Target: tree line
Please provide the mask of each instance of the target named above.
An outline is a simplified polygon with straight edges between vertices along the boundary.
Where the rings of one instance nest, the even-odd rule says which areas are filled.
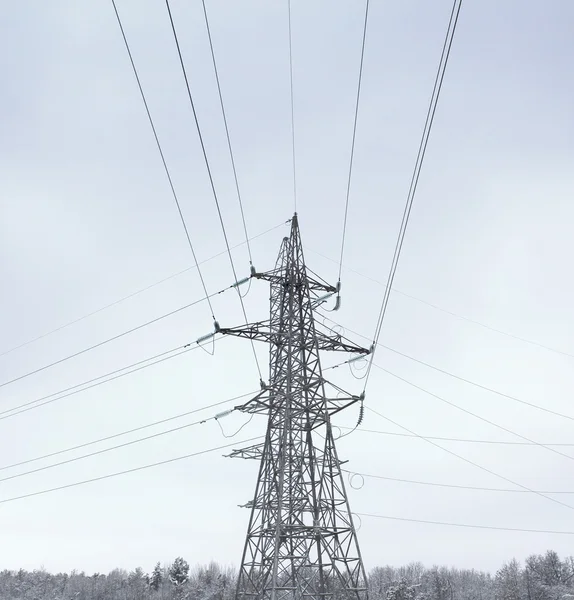
[[[532,555],[522,564],[515,560],[506,563],[494,574],[474,570],[439,567],[426,568],[420,562],[401,567],[376,567],[368,574],[369,594],[370,600],[574,600],[574,557],[561,559],[555,551],[549,551],[542,555]],[[185,560],[181,556],[168,565],[157,564],[149,574],[138,568],[130,572],[118,568],[107,574],[78,572],[51,574],[44,570],[27,571],[22,569],[17,571],[5,570],[0,572],[0,600],[234,600],[237,573],[234,568],[222,567],[216,563],[191,569]]]

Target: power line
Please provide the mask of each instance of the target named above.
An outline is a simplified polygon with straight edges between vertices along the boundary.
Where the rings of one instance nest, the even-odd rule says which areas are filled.
[[[67,464],[126,447],[173,433],[214,420],[218,420],[219,415],[215,415],[207,418],[133,440],[68,459],[55,463],[6,477],[0,478],[0,483],[47,470]],[[0,470],[11,468],[28,462],[32,462],[80,448],[95,444],[110,439],[128,434],[158,424],[184,416],[179,414],[178,416],[167,419],[148,425],[123,432],[71,448],[23,462],[3,467]],[[188,415],[212,408],[246,396],[251,394],[244,394],[244,395],[188,412]],[[235,435],[224,437],[234,437]]]
[[[165,431],[154,434],[141,438],[110,447],[99,450],[77,457],[72,458],[48,465],[13,475],[6,477],[0,479],[0,482],[3,482],[51,469],[60,466],[112,451],[119,449],[171,433],[204,423],[210,420],[213,420],[213,417],[202,421],[198,421]]]
[[[67,356],[29,372],[0,384],[0,388],[28,377],[43,371],[81,355],[139,330],[202,302],[223,293],[235,286],[232,285],[212,294],[206,298],[202,298],[153,319],[107,339]]]
[[[483,390],[511,400],[538,410],[573,421],[574,421],[574,417],[533,403],[508,394],[504,393],[492,388],[462,377],[455,374],[449,371],[442,369],[424,361],[415,358],[399,351],[386,346],[382,344],[377,344],[380,346],[398,355],[411,360],[417,363],[458,380]]]
[[[5,499],[0,499],[0,504],[11,502],[41,495],[100,481],[127,474],[141,471],[147,469],[206,454],[225,449],[235,445],[247,443],[261,439],[260,436],[240,441],[242,442],[235,442],[193,453],[154,463],[148,464],[138,467],[101,476],[43,490]]]
[[[297,180],[296,175],[295,128],[294,105],[293,67],[292,44],[292,23],[291,0],[287,0],[288,10],[288,25],[289,47],[289,60],[290,82],[290,97],[291,119],[292,147],[293,186],[294,202],[294,212],[297,213]]]
[[[459,438],[435,436],[422,436],[431,440],[453,442],[461,443],[480,444],[519,446],[533,446],[537,445],[536,443],[511,441],[477,439]],[[412,434],[359,428],[356,431],[367,433],[391,436],[411,438],[419,438],[421,436]],[[564,447],[574,447],[574,443],[546,443],[545,446]],[[342,429],[352,430],[355,428],[339,426]]]
[[[499,396],[553,415],[574,421],[574,417],[545,407],[499,391],[494,388],[489,387],[474,381],[455,374],[449,371],[436,366],[386,345],[379,342],[376,345],[398,355],[448,376],[468,384],[488,392],[495,394]],[[370,338],[351,329],[345,326],[344,328],[351,333],[366,340],[370,340]],[[323,317],[328,319],[336,325],[342,326],[323,314],[318,313]]]
[[[179,59],[180,64],[184,78],[188,96],[192,110],[195,123],[206,167],[224,238],[230,263],[236,284],[238,283],[238,279],[223,218],[206,150],[194,103],[190,85],[177,34],[170,6],[169,0],[166,0],[166,5]],[[262,373],[253,341],[251,339],[251,345],[260,380],[262,381]],[[241,294],[237,288],[238,295],[241,305],[246,324],[248,324],[248,320],[244,302]]]
[[[442,446],[434,441],[419,435],[410,429],[383,415],[370,407],[365,407],[371,412],[383,419],[391,423],[397,427],[406,431],[416,436],[430,444],[453,456],[479,469],[505,481],[557,504],[561,505],[573,511],[574,507],[561,501],[534,490],[500,474],[471,460],[466,458],[459,454]]]
[[[373,347],[377,344],[380,336],[397,268],[417,188],[422,165],[426,154],[426,150],[445,74],[462,4],[462,0],[454,0],[437,73],[427,114],[424,128],[410,185],[406,203],[389,274],[381,308],[377,323],[373,340]],[[365,379],[365,390],[369,380],[374,352],[372,352]]]
[[[398,290],[394,289],[395,292],[403,296],[416,301],[439,311],[462,320],[472,323],[485,329],[524,343],[561,355],[574,358],[574,354],[551,347],[536,341],[525,338],[502,330],[468,317],[456,313],[438,306],[434,304]]]
[[[129,294],[102,307],[64,324],[16,346],[9,349],[0,354],[1,357],[64,329],[70,326],[106,310],[170,280],[196,268],[197,266],[193,265],[170,275],[149,285]],[[253,241],[281,227],[290,221],[285,221],[250,238],[249,242]],[[198,263],[202,265],[226,254],[227,250],[220,252]],[[232,250],[248,243],[244,241],[232,247]]]
[[[180,204],[166,161],[146,98],[125,32],[122,23],[119,13],[116,6],[115,0],[111,0],[130,61],[147,115],[161,158],[180,217],[201,282],[214,322],[215,320],[214,312],[203,276],[201,272],[191,239],[181,208]]]
[[[0,468],[0,471],[34,462],[82,448],[139,431],[205,410],[226,404],[233,401],[238,400],[256,393],[255,391],[249,393],[240,395],[223,401],[173,416],[135,428],[68,448],[16,463],[11,464]],[[173,352],[173,349],[150,358],[99,377],[44,397],[39,399],[11,409],[0,414],[1,415],[18,409],[62,393],[79,387],[125,370]],[[26,409],[31,410],[43,405],[72,395],[132,373],[175,357],[186,352],[199,348],[197,346],[182,351],[166,358],[161,359],[134,370],[83,388],[66,395],[60,396],[42,404]],[[324,371],[337,368],[342,365],[348,363],[346,361],[324,369]],[[8,418],[27,411],[21,410],[21,411],[2,418]],[[245,424],[240,430],[231,436],[223,434],[226,437],[233,437],[244,428]]]
[[[257,392],[252,392],[237,396],[206,406],[195,409],[166,418],[150,423],[114,434],[60,450],[29,459],[7,465],[0,467],[0,471],[2,471],[32,463],[87,447],[93,445],[121,437],[181,418],[206,410],[224,405],[229,403],[255,394]]]
[[[545,534],[562,535],[574,535],[574,531],[561,531],[553,530],[531,529],[478,525],[457,523],[406,518],[368,513],[353,513],[361,517],[376,518],[403,522],[407,522],[423,524],[428,524],[453,527],[494,530],[503,531]]]
[[[248,251],[250,265],[253,265],[253,259],[248,234],[242,198],[241,196],[236,167],[232,147],[228,125],[218,71],[214,50],[210,27],[205,0],[202,0],[203,9],[208,37],[217,85],[219,97],[225,128],[227,141],[234,177],[235,185],[239,202],[242,220]]]
[[[540,443],[533,440],[499,424],[479,415],[437,395],[422,387],[417,385],[402,377],[380,366],[373,362],[373,366],[418,390],[423,392],[432,397],[454,408],[503,431],[504,431],[531,443],[537,446],[564,457],[570,460],[574,460],[574,457],[553,448]]]
[[[463,0],[454,0],[446,35],[437,72],[420,144],[410,185],[405,207],[386,286],[373,340],[373,346],[378,343],[394,279],[398,264],[411,211],[426,150],[443,81],[461,6]],[[370,375],[372,360],[372,356],[368,367],[365,384],[365,389]]]
[[[359,108],[361,87],[363,70],[366,36],[369,10],[369,0],[365,1],[365,11],[359,71],[355,108],[353,129],[352,138],[346,194],[342,239],[339,265],[338,282],[341,283],[341,277],[345,244],[350,193],[354,155]]]
[[[256,414],[252,413],[246,422],[243,423],[234,433],[230,434],[226,434],[223,428],[219,419],[216,420],[221,432],[222,436],[225,438],[232,438],[239,434],[244,428],[250,424]]]
[[[147,368],[174,358],[191,351],[200,349],[200,346],[189,347],[189,343],[178,352],[133,369],[116,375],[107,379],[86,386],[71,392],[54,398],[48,399],[34,406],[29,406],[28,405],[39,402],[44,399],[42,398],[29,402],[20,406],[28,406],[17,412],[13,412],[0,417],[0,421],[6,419],[10,418],[55,402],[101,385],[140,371]],[[139,365],[153,359],[148,359],[135,363],[131,366]],[[109,375],[131,367],[124,367],[108,374]],[[17,406],[0,414],[2,414],[17,410]],[[95,381],[107,376],[106,374],[89,381]],[[162,356],[168,352],[157,355]],[[79,386],[73,386],[72,388]],[[44,398],[50,398],[49,396]]]
[[[105,374],[41,397],[0,412],[0,416],[11,413],[8,418],[27,411],[81,392],[91,388],[124,376],[177,356],[198,347],[185,349],[189,344],[185,346],[180,346],[161,353]],[[131,371],[126,370],[144,364],[149,363],[139,369],[135,369]],[[150,362],[170,354],[171,356],[155,362]],[[103,381],[98,381],[117,374],[119,375]],[[31,406],[33,407],[25,410],[18,410]],[[178,350],[181,351],[176,354],[172,354]],[[42,402],[52,398],[47,402]],[[95,385],[88,385],[93,383]],[[15,413],[13,411],[20,411]],[[128,371],[124,373],[120,372]]]
[[[351,476],[351,480],[354,475],[363,477],[388,481],[417,485],[436,487],[458,489],[474,491],[500,492],[509,493],[530,493],[529,491],[520,489],[496,488],[450,484],[405,479],[376,475],[353,471],[343,470]],[[548,494],[574,494],[574,491],[553,491],[537,490],[541,493]]]
[[[196,346],[190,347],[190,343],[186,345],[169,350],[129,365],[56,392],[11,408],[4,411],[0,412],[0,421],[37,408],[41,407],[112,381],[174,358],[191,351],[200,349],[200,346]],[[348,363],[348,360],[327,368],[323,370],[325,371],[338,368],[343,365]],[[220,341],[230,338],[225,337]]]
[[[205,450],[129,469],[112,473],[98,477],[75,482],[18,496],[0,500],[0,504],[2,504],[72,488],[87,484],[101,481],[123,475],[132,473],[194,457],[200,456],[226,449],[232,446],[246,444],[261,439],[261,435],[238,442],[234,442]],[[574,532],[515,528],[465,524],[396,517],[369,513],[353,513],[361,517],[375,518],[399,521],[446,526],[485,529],[519,532],[534,533],[541,533],[561,535],[574,535]]]
[[[485,329],[499,334],[546,350],[561,355],[574,358],[574,354],[558,349],[549,346],[536,341],[525,338],[494,327],[479,321],[452,311],[415,296],[407,293],[396,288],[392,288],[392,292],[420,303],[443,313],[479,326]],[[372,277],[347,266],[342,268],[357,275],[381,286],[386,288],[386,284]],[[324,254],[313,249],[306,247],[306,252],[311,252],[331,262],[337,264],[337,260],[327,256]]]

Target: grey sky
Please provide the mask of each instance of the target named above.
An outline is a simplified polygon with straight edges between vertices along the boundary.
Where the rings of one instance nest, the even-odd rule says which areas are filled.
[[[110,3],[28,2],[7,5],[0,23],[0,162],[1,352],[193,264],[156,150]],[[465,1],[395,285],[397,289],[476,320],[572,353],[574,287],[571,280],[574,130],[572,77],[574,6],[571,2]],[[225,460],[222,452],[0,506],[0,568],[103,571],[172,560],[239,562],[248,512],[236,506],[251,499],[256,478],[256,463]],[[386,279],[449,14],[450,1],[373,1],[371,5],[347,240],[346,265],[382,282]],[[355,1],[293,3],[294,64],[299,212],[309,266],[329,280],[336,280],[337,267],[314,252],[338,258],[364,3]],[[286,2],[207,0],[249,231],[253,236],[292,216]],[[255,390],[259,380],[247,343],[223,339],[212,357],[200,350],[0,423],[0,467]],[[573,359],[503,337],[394,293],[380,341],[407,354],[518,397],[572,415]],[[198,256],[201,261],[225,249],[163,2],[117,0]],[[535,495],[452,490],[367,479],[363,489],[349,492],[353,510],[400,517],[521,528],[574,530],[574,513]],[[551,548],[570,554],[573,537],[475,530],[365,519],[359,535],[367,567],[415,561],[493,570],[504,560]],[[196,339],[213,327],[206,303],[0,390],[0,409],[7,409]],[[191,271],[126,302],[0,358],[0,381],[9,380],[203,296],[197,272]],[[242,232],[200,2],[173,1],[173,9],[231,244],[242,242]],[[339,452],[351,469],[391,477],[489,487],[510,486],[419,440],[358,432],[340,441]],[[479,390],[381,349],[375,362],[427,389],[539,442],[573,442],[572,423]],[[226,444],[216,424],[210,423],[145,443],[0,484],[3,499]],[[423,435],[519,441],[374,369],[366,404]],[[540,448],[445,443],[445,447],[536,490],[574,490],[571,462]],[[381,286],[345,270],[342,308],[334,318],[351,329],[371,337],[382,298]],[[260,271],[272,266],[286,227],[253,241],[254,262]],[[215,315],[223,326],[242,323],[239,301],[228,292],[214,300]],[[202,268],[210,292],[233,283],[226,255]],[[250,320],[266,319],[268,289],[256,283],[245,300]],[[341,386],[359,393],[362,384],[342,369],[330,373]],[[265,419],[255,418],[234,441],[262,434]],[[364,429],[399,431],[369,412]],[[249,273],[245,247],[233,252],[240,274]],[[246,419],[236,415],[221,423],[230,434]],[[337,423],[352,426],[357,414],[352,410]],[[574,494],[556,497],[574,506]],[[266,365],[265,346],[257,352]]]

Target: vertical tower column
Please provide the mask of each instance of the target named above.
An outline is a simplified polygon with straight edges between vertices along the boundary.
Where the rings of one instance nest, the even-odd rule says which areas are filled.
[[[284,239],[274,271],[254,275],[271,283],[270,320],[241,328],[221,329],[222,333],[267,341],[270,345],[270,380],[264,391],[241,408],[246,412],[266,413],[268,418],[266,437],[263,444],[236,452],[232,455],[260,459],[260,467],[253,501],[249,503],[251,513],[238,580],[237,600],[285,600],[343,598],[367,600],[366,579],[331,427],[331,415],[363,399],[359,397],[342,394],[339,388],[335,398],[329,398],[321,369],[320,350],[337,350],[367,354],[367,350],[345,342],[340,336],[330,336],[317,330],[313,314],[314,305],[321,301],[319,293],[334,294],[337,289],[309,276],[305,265],[297,215],[292,220],[290,236]]]

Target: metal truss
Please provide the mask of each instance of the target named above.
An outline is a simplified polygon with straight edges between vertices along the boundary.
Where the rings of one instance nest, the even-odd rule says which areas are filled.
[[[325,388],[328,383],[323,377],[319,353],[322,349],[368,355],[368,350],[354,345],[340,336],[331,336],[318,330],[312,310],[325,298],[338,292],[336,288],[308,275],[304,260],[297,215],[292,220],[290,236],[283,240],[275,269],[267,273],[255,273],[254,277],[271,283],[270,320],[236,328],[219,328],[221,333],[270,343],[270,381],[258,395],[239,408],[247,413],[266,413],[268,420],[265,442],[247,448],[234,450],[230,456],[260,460],[260,465],[254,497],[246,506],[251,512],[239,575],[236,596],[237,600],[367,599],[366,578],[331,426],[332,415],[363,399],[334,387],[339,392],[335,398],[328,397]]]

